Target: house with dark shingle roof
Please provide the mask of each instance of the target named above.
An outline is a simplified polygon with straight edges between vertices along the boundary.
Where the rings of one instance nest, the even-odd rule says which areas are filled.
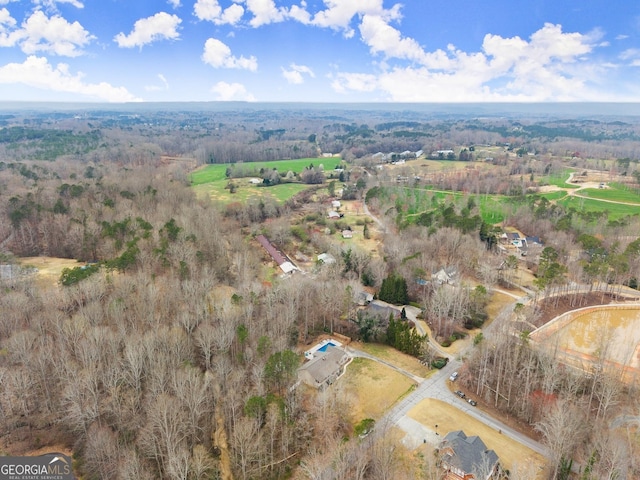
[[[498,455],[493,450],[489,450],[480,437],[476,436],[466,436],[462,430],[448,433],[440,444],[439,449],[442,465],[445,472],[444,480],[487,480],[499,477],[500,468]]]
[[[298,378],[308,385],[322,390],[334,382],[344,373],[345,367],[351,358],[343,348],[328,346],[325,351],[319,351],[315,352],[313,358],[301,366],[298,370]]]

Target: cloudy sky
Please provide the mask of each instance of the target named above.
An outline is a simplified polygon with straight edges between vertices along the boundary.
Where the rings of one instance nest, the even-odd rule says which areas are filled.
[[[640,2],[634,0],[334,0],[0,0],[0,100],[41,101],[202,101],[231,100],[277,102],[393,102],[602,101],[640,102]]]

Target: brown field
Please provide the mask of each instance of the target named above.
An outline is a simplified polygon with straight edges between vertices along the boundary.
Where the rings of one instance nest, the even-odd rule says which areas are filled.
[[[467,436],[476,435],[480,436],[489,449],[493,449],[497,454],[503,467],[513,471],[529,464],[534,464],[538,466],[539,473],[538,478],[545,478],[542,468],[545,464],[544,457],[515,441],[501,434],[472,417],[467,415],[456,408],[436,399],[426,399],[408,412],[408,416],[426,426],[438,424],[438,433],[444,435],[450,431],[463,430]]]
[[[416,358],[401,352],[387,345],[368,343],[352,342],[350,346],[368,353],[391,363],[400,368],[418,376],[425,378],[431,375],[434,371],[429,369],[421,364]]]
[[[367,251],[371,252],[374,256],[378,254],[378,249],[380,244],[378,239],[379,229],[378,225],[370,220],[369,216],[364,213],[362,201],[354,200],[349,201],[343,201],[339,211],[344,214],[343,221],[350,225],[354,233],[353,239],[343,239],[340,231],[336,232],[335,236],[338,241],[344,245],[355,244]],[[370,222],[368,226],[370,238],[366,240],[363,235],[364,225],[356,225],[359,221],[369,220]]]
[[[72,268],[80,266],[85,264],[73,259],[46,257],[43,256],[39,257],[24,257],[19,259],[21,265],[34,267],[38,269],[37,278],[37,282],[43,286],[56,285],[64,268]]]
[[[508,295],[498,292],[494,292],[491,294],[491,298],[486,308],[487,313],[489,317],[489,321],[495,319],[501,312],[504,308],[516,302],[516,299]],[[519,291],[512,291],[515,295],[520,295],[523,293]]]
[[[379,419],[388,409],[414,386],[414,382],[407,377],[394,371],[388,367],[368,359],[356,358],[348,365],[345,375],[339,380],[351,406],[350,417],[353,422],[357,422],[365,418]]]

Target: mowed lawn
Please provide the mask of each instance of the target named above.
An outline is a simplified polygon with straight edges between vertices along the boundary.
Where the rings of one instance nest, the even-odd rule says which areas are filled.
[[[575,196],[568,196],[557,202],[567,208],[573,208],[579,211],[588,212],[607,212],[609,220],[616,220],[631,215],[636,215],[640,214],[640,204],[637,206],[605,202],[595,199],[587,198],[583,198]]]
[[[580,186],[566,183],[570,176],[570,174],[575,170],[569,169],[565,169],[560,172],[550,175],[539,177],[538,176],[537,180],[540,185],[554,185],[561,188],[576,189]]]
[[[436,372],[422,365],[418,359],[414,357],[398,351],[390,346],[376,343],[365,343],[353,342],[349,345],[381,359],[385,360],[402,369],[415,375],[425,378]]]
[[[618,183],[611,183],[606,187],[608,188],[598,189],[591,188],[580,190],[579,195],[586,196],[590,198],[606,200],[619,202],[636,204],[640,206],[640,195],[638,192]]]
[[[433,425],[438,425],[438,432],[443,436],[452,431],[463,430],[467,436],[479,435],[488,448],[496,452],[503,466],[511,471],[519,470],[530,464],[538,465],[539,478],[544,478],[542,467],[546,464],[544,457],[525,446],[488,426],[447,403],[434,399],[425,399],[408,412],[408,416],[428,428],[432,428]]]
[[[414,381],[386,366],[369,359],[359,358],[354,358],[348,366],[345,374],[339,381],[348,399],[350,406],[349,414],[353,422],[358,422],[365,418],[372,418],[377,420],[402,397],[410,392],[414,387]]]

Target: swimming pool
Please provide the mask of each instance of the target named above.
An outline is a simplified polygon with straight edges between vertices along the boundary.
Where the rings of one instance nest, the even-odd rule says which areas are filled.
[[[335,347],[339,346],[337,344],[332,341],[330,341],[328,342],[319,348],[318,349],[317,351],[325,352],[329,346]]]
[[[320,343],[316,345],[306,352],[305,351],[305,355],[306,359],[311,360],[316,352],[325,352],[329,346],[335,347],[339,347],[343,345],[339,341],[330,339],[325,339]]]

